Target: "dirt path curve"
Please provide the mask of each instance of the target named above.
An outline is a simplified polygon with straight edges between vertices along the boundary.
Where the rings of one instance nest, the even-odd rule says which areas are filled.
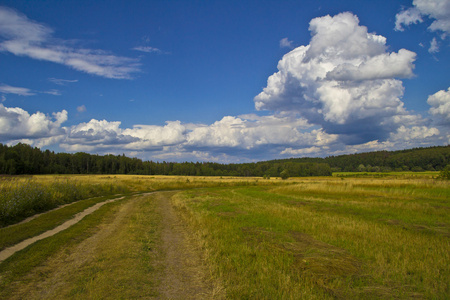
[[[161,263],[164,263],[164,272],[159,289],[160,299],[224,299],[224,291],[220,284],[212,279],[209,272],[202,259],[202,253],[198,245],[192,238],[186,225],[176,213],[170,201],[170,197],[161,197],[157,197],[159,211],[162,218],[162,230],[161,234],[162,240],[162,247],[164,258]]]
[[[107,220],[98,225],[97,232],[75,246],[63,248],[19,279],[8,284],[8,299],[59,299],[63,298],[86,299],[132,299],[136,298],[149,299],[225,299],[225,293],[221,284],[212,278],[211,273],[205,264],[203,251],[186,222],[173,207],[171,200],[175,192],[156,192],[134,196],[116,207]],[[133,231],[141,234],[150,229],[158,231],[154,247],[149,256],[150,260],[143,260],[141,239],[146,237],[133,236]],[[49,232],[34,238],[36,240],[41,239],[74,224],[103,205],[122,198],[117,198],[100,203],[80,213],[73,219]],[[111,284],[123,285],[125,281],[127,284],[119,288],[117,294],[111,294],[107,287]],[[153,202],[153,213],[146,209],[147,215],[142,214],[143,203]],[[139,222],[147,223],[148,217],[155,221],[152,226],[139,229]],[[133,269],[146,270],[142,274],[138,272],[133,273]]]
[[[73,218],[58,226],[39,235],[25,240],[15,245],[0,251],[0,263],[8,258],[17,252],[38,241],[54,235],[68,228],[77,223],[81,220],[86,216],[92,213],[98,209],[102,206],[108,203],[119,200],[125,197],[119,197],[121,198],[110,199],[103,202],[98,203],[92,206],[77,214]]]
[[[94,259],[98,250],[98,246],[103,243],[123,225],[123,221],[130,212],[134,204],[133,199],[121,206],[115,214],[112,222],[107,224],[99,224],[99,230],[95,234],[86,239],[76,246],[72,248],[64,249],[48,258],[43,264],[32,270],[19,281],[12,282],[9,287],[13,292],[9,297],[10,300],[29,299],[62,299],[67,297],[67,290],[74,286],[74,274],[85,266],[89,266]],[[88,299],[101,299],[101,297],[91,297]],[[121,198],[107,200],[110,202],[121,199]],[[103,201],[101,204],[107,204]]]

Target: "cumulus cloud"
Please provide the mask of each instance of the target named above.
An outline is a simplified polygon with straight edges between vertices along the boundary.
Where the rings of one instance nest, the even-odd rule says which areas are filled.
[[[421,12],[416,8],[410,8],[401,12],[396,15],[395,30],[400,31],[404,31],[404,25],[408,26],[412,24],[415,24],[423,22],[422,15],[421,17]]]
[[[61,128],[61,124],[67,121],[68,115],[66,110],[52,114],[52,117],[39,112],[30,115],[28,112],[18,107],[6,107],[0,104],[0,141],[5,142],[5,141],[21,139],[37,139],[58,136],[64,134],[64,130]]]
[[[424,126],[417,126],[407,127],[402,125],[398,128],[396,132],[391,133],[390,140],[393,143],[401,144],[403,148],[407,148],[413,146],[417,147],[418,146],[422,146],[429,145],[430,141],[436,141],[437,138],[439,138],[440,132],[437,128]]]
[[[131,79],[131,73],[140,72],[138,60],[132,58],[117,56],[101,50],[78,48],[67,46],[67,42],[53,38],[53,30],[47,26],[29,19],[25,16],[11,9],[4,7],[0,7],[0,52],[8,52],[18,56],[25,56],[34,59],[52,62],[64,65],[79,71],[107,78],[124,79]]]
[[[19,87],[16,87],[4,84],[0,84],[0,93],[10,94],[14,94],[22,96],[31,96],[36,94],[28,88]]]
[[[309,45],[299,47],[286,54],[278,64],[278,72],[270,76],[266,86],[261,93],[254,98],[256,110],[295,111],[311,123],[319,125],[329,134],[337,134],[348,143],[363,143],[373,140],[385,140],[390,132],[402,125],[396,123],[392,117],[408,114],[401,99],[403,95],[403,84],[398,78],[408,78],[412,76],[416,54],[405,49],[401,49],[397,52],[387,52],[386,39],[382,36],[370,33],[366,27],[359,25],[358,17],[350,13],[342,13],[333,17],[327,16],[313,19],[310,23],[311,41]]]
[[[262,146],[270,145],[275,147],[285,145],[308,145],[318,143],[316,140],[317,131],[309,132],[305,130],[312,126],[304,119],[291,116],[266,116],[262,117],[254,115],[246,115],[239,117],[227,116],[218,121],[208,126],[198,126],[188,133],[187,144],[198,147],[214,147],[247,149],[248,150]]]
[[[92,151],[92,149],[102,150],[116,148],[114,149],[135,150],[140,150],[140,151],[161,149],[163,147],[182,143],[185,139],[185,127],[178,121],[173,122],[168,121],[166,126],[146,125],[136,125],[132,128],[120,129],[121,121],[110,122],[105,120],[100,120],[92,119],[91,121],[73,126],[67,129],[68,134],[61,146],[67,150],[72,151]]]
[[[446,124],[450,125],[450,86],[447,91],[443,90],[441,90],[432,95],[428,96],[427,103],[432,107],[429,109],[429,113],[434,116],[441,120],[443,120]]]
[[[450,1],[446,0],[413,0],[413,7],[407,9],[402,11],[396,15],[395,29],[400,31],[404,30],[403,26],[406,25],[406,26],[423,22],[423,17],[428,17],[434,20],[428,28],[431,31],[440,31],[444,33],[444,37],[450,33]]]

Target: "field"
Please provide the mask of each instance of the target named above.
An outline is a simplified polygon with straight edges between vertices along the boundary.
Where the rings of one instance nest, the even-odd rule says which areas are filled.
[[[259,299],[449,299],[450,293],[450,183],[436,178],[438,173],[339,173],[330,177],[291,178],[287,180],[254,178],[102,175],[7,177],[1,179],[2,195],[15,195],[16,207],[24,207],[12,216],[2,218],[4,227],[0,229],[0,251],[63,224],[80,212],[99,203],[110,201],[72,226],[50,237],[38,241],[0,262],[0,299],[9,299]],[[22,205],[18,196],[35,190],[47,196],[34,200],[29,197]],[[0,201],[0,213],[4,216],[12,201],[4,196]],[[30,221],[11,225],[38,212],[42,213]],[[40,199],[45,199],[49,204],[39,206]]]

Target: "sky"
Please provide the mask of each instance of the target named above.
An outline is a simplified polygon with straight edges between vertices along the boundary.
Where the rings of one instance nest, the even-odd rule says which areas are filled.
[[[375,151],[446,145],[450,143],[450,0],[399,0],[199,1],[170,1],[0,0],[0,143],[11,145],[21,143],[58,152],[126,155],[152,161],[201,161],[236,163],[295,157],[317,157]]]

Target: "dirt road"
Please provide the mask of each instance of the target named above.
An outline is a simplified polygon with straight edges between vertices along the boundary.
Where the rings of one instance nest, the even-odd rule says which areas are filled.
[[[161,299],[219,299],[223,298],[223,290],[219,284],[211,278],[210,273],[202,261],[202,254],[198,245],[190,234],[186,225],[176,213],[170,203],[170,199],[160,194],[157,197],[158,209],[163,219],[162,226],[162,247],[164,258],[161,262],[165,266],[159,289]]]
[[[78,244],[74,247],[65,247],[49,257],[40,265],[32,270],[24,277],[9,284],[6,292],[7,299],[129,299],[137,298],[150,299],[223,299],[224,292],[222,287],[213,279],[204,263],[202,252],[186,225],[174,210],[171,204],[171,197],[175,192],[159,192],[152,194],[136,196],[122,201],[111,210],[110,215],[99,224],[95,233]]]

